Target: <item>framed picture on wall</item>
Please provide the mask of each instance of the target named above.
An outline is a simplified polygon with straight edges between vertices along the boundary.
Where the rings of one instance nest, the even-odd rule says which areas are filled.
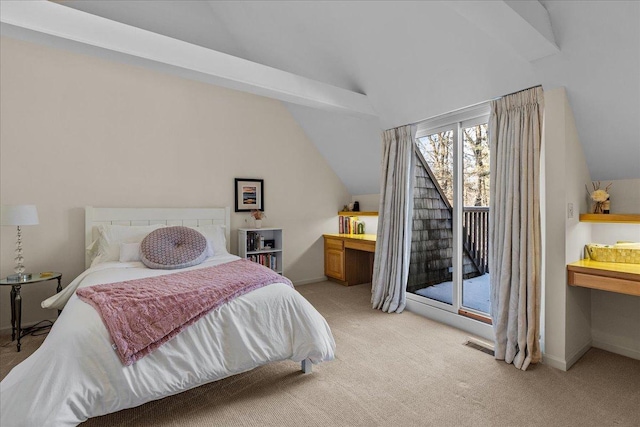
[[[264,183],[262,179],[257,179],[235,178],[235,212],[247,212],[252,210],[256,210],[264,211]]]

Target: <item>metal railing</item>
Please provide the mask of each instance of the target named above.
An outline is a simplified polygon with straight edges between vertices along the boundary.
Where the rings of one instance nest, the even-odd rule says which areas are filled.
[[[489,207],[470,207],[465,206],[463,209],[463,240],[464,246],[481,275],[489,272],[488,262],[489,212]]]

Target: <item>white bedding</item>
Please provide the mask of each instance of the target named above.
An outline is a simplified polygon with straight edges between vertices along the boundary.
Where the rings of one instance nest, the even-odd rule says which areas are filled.
[[[325,319],[296,291],[284,284],[277,283],[258,289],[236,299],[205,316],[154,352],[128,367],[123,366],[112,347],[109,335],[98,313],[75,295],[75,288],[171,273],[165,270],[151,270],[136,262],[128,263],[110,262],[93,267],[81,275],[60,294],[42,303],[56,309],[67,303],[44,343],[34,354],[13,369],[0,384],[0,426],[57,426],[76,425],[89,418],[140,405],[209,382],[252,369],[269,362],[290,359],[294,361],[310,359],[314,364],[334,358],[335,343]],[[197,269],[238,259],[233,254],[211,258],[204,263],[188,269]]]

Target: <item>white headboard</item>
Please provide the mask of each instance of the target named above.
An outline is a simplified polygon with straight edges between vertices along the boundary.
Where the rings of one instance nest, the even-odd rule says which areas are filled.
[[[85,247],[89,246],[94,239],[93,228],[103,224],[123,225],[134,226],[160,224],[178,226],[226,225],[225,233],[227,250],[230,250],[230,207],[216,208],[99,208],[88,206],[85,209]],[[85,268],[89,268],[91,260],[85,253]]]

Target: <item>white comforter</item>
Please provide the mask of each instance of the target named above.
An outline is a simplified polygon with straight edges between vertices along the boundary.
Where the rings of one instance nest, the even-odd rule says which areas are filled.
[[[211,312],[154,352],[128,367],[123,366],[113,349],[109,335],[98,313],[75,295],[75,288],[171,273],[167,271],[151,270],[138,263],[105,263],[92,268],[81,275],[60,294],[44,302],[42,306],[59,307],[69,300],[42,346],[31,356],[12,370],[0,384],[0,423],[2,427],[25,426],[59,426],[76,425],[89,418],[140,405],[209,382],[252,369],[269,362],[290,359],[298,362],[308,358],[314,363],[334,359],[335,342],[325,319],[296,291],[284,284],[276,283],[248,293]],[[189,269],[205,267],[238,259],[233,255],[210,258],[207,262]]]

